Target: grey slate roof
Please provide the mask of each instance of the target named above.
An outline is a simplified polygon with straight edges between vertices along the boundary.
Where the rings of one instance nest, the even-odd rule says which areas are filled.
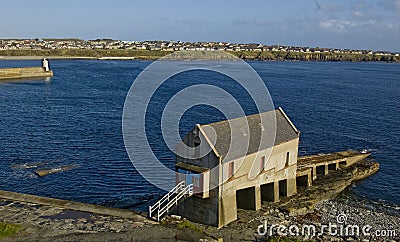
[[[277,109],[278,110],[248,116],[214,123],[205,125],[200,125],[202,131],[209,139],[215,141],[215,148],[218,153],[225,161],[234,159],[257,152],[276,145],[290,141],[299,137],[299,132],[287,117],[281,108]],[[276,136],[274,141],[272,135],[276,126]],[[216,137],[213,136],[214,133],[211,128],[215,130]],[[249,129],[247,129],[246,120],[247,119]],[[242,147],[247,147],[247,141],[249,145],[247,149]],[[231,139],[236,141],[231,143]],[[276,119],[276,125],[273,124]],[[225,157],[229,155],[227,159]]]

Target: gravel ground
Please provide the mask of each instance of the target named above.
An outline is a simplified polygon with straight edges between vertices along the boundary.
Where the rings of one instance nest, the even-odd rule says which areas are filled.
[[[353,198],[338,198],[333,200],[317,203],[316,208],[321,218],[320,223],[323,224],[327,224],[331,223],[339,226],[342,225],[344,229],[342,237],[350,241],[353,239],[356,240],[363,240],[368,241],[372,240],[381,241],[400,241],[400,209],[376,204],[369,201]],[[359,235],[351,236],[351,230],[350,226],[355,226],[359,228]],[[347,232],[346,234],[346,228],[348,228]]]

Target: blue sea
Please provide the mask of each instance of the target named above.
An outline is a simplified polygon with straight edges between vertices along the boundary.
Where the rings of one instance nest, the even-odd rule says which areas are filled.
[[[124,208],[143,209],[165,192],[147,182],[134,168],[125,150],[121,127],[124,102],[130,87],[135,79],[151,62],[144,61],[51,60],[50,65],[55,74],[50,80],[29,80],[0,83],[0,189]],[[391,63],[307,62],[248,62],[260,75],[268,88],[276,107],[281,106],[301,132],[300,155],[340,151],[350,149],[369,149],[381,166],[379,173],[355,184],[352,189],[357,196],[385,204],[400,205],[399,175],[400,165],[400,65]],[[186,87],[197,84],[208,84],[221,87],[237,99],[247,114],[257,113],[256,109],[250,98],[238,84],[224,75],[205,71],[190,71],[172,77],[163,84],[151,100],[148,110],[146,130],[152,150],[166,166],[173,168],[175,158],[162,139],[160,120],[163,108],[175,93]],[[180,134],[185,134],[197,123],[204,124],[224,119],[223,113],[212,107],[200,105],[186,111],[180,122]],[[39,178],[33,172],[34,168],[23,168],[22,164],[48,162],[47,167],[58,167],[64,165],[73,165],[75,169]],[[40,61],[8,61],[2,60],[0,67],[41,66]]]

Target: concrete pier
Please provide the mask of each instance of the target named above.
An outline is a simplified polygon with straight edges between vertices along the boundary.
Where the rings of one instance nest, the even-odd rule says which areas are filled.
[[[47,197],[43,197],[27,194],[18,193],[7,191],[0,190],[0,198],[14,201],[18,201],[50,206],[66,209],[83,212],[88,212],[103,215],[114,216],[122,218],[127,218],[134,219],[138,221],[150,221],[142,216],[141,216],[134,212],[127,210],[107,207],[91,204],[52,198]]]
[[[312,180],[316,180],[318,176],[328,175],[329,171],[333,171],[345,168],[350,166],[366,158],[372,154],[370,153],[365,153],[357,151],[353,151],[345,151],[327,154],[322,154],[300,157],[298,158],[297,167],[297,181],[301,183],[302,185],[311,186]]]
[[[52,77],[53,75],[53,71],[49,70],[48,72],[44,67],[29,67],[25,68],[1,68],[0,71],[0,81],[7,80],[20,79],[33,78],[37,78]]]

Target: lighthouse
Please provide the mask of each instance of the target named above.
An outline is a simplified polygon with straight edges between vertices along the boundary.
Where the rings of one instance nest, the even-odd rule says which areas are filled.
[[[50,71],[49,64],[48,60],[46,58],[45,57],[42,62],[42,67],[46,70],[44,71],[49,72]]]

